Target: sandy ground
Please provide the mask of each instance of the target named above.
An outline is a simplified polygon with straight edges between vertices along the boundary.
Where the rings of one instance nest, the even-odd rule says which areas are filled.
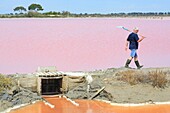
[[[165,88],[153,87],[151,83],[138,83],[134,85],[131,85],[128,83],[117,79],[122,75],[117,75],[117,73],[129,70],[129,69],[122,68],[116,69],[112,68],[114,69],[112,69],[97,71],[89,73],[91,76],[92,74],[93,81],[90,85],[90,93],[88,97],[87,90],[87,83],[82,83],[77,87],[70,91],[66,94],[69,98],[76,99],[87,99],[95,94],[95,92],[105,86],[105,89],[98,95],[93,99],[97,99],[106,100],[113,102],[114,103],[146,103],[165,102],[170,102],[170,95],[169,97],[170,91],[170,68],[150,68],[138,70],[136,69],[137,70],[131,69],[134,71],[141,71],[139,72],[144,73],[147,75],[148,72],[154,71],[158,71],[165,72],[166,74],[166,78],[168,82],[167,82]]]
[[[169,102],[170,104],[170,67],[166,67],[168,68],[146,68],[138,70],[138,69],[116,68],[112,68],[104,70],[100,70],[89,72],[79,72],[78,76],[74,76],[68,78],[69,91],[65,92],[64,93],[60,95],[64,95],[69,98],[74,100],[75,99],[88,99],[109,101],[115,104],[139,104],[146,104],[144,103],[154,104],[160,102]],[[31,92],[30,90],[17,87],[15,87],[9,92],[5,92],[0,94],[0,112],[6,109],[14,106],[32,102],[38,100],[42,100],[41,96],[39,96],[35,93]],[[154,72],[154,78],[157,76],[156,82],[166,83],[160,86],[165,86],[163,87],[155,87],[153,86],[153,82],[148,80],[148,78],[151,72]],[[132,82],[133,84],[130,82],[125,81],[122,77],[126,77],[128,76],[132,77],[131,78],[127,80],[134,80],[132,79],[136,77],[134,76],[138,76],[142,82]],[[88,84],[87,79],[89,76],[93,78],[92,83]],[[101,90],[101,91],[102,92],[98,93],[97,92]],[[163,77],[163,80],[162,78],[160,79],[159,77]],[[87,90],[88,88],[87,87],[89,86],[89,90]],[[161,81],[166,80],[166,82]],[[164,76],[159,76],[162,75]],[[136,81],[139,79],[135,80]]]

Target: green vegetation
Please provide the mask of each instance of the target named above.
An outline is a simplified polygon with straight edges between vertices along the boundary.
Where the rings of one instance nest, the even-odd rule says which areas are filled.
[[[44,18],[48,17],[52,18],[51,17],[57,18],[72,17],[76,18],[77,17],[84,17],[82,18],[89,17],[146,17],[146,18],[148,17],[157,18],[161,17],[170,16],[170,12],[151,12],[145,13],[139,12],[123,13],[113,13],[103,14],[97,13],[91,14],[85,13],[75,14],[68,11],[57,12],[53,11],[40,13],[40,11],[43,11],[44,9],[40,4],[36,4],[34,3],[28,6],[28,12],[27,9],[25,7],[21,6],[19,6],[13,9],[14,11],[14,12],[18,11],[19,13],[18,15],[17,13],[13,14],[14,13],[6,14],[0,14],[0,18],[18,18],[23,17],[21,18],[28,17],[44,17]]]
[[[147,73],[146,74],[141,72],[141,71],[128,70],[126,71],[119,72],[115,75],[119,76],[118,79],[119,80],[129,83],[131,85],[135,85],[139,83],[146,83],[150,84],[154,87],[161,88],[165,88],[168,82],[166,73],[165,73],[161,71],[155,70],[157,71],[149,71],[151,72]]]
[[[13,9],[15,11],[19,11],[21,15],[23,12],[23,11],[27,11],[26,8],[23,7],[23,6],[19,6]]]
[[[34,11],[38,12],[36,11],[43,11],[43,9],[41,5],[39,4],[31,4],[28,8],[28,10]]]
[[[5,75],[0,74],[0,92],[4,90],[10,89],[13,85],[13,83],[12,79],[4,76]]]
[[[9,14],[5,14],[1,15],[0,13],[0,18],[10,18],[27,17],[42,17],[47,18],[45,17],[49,18],[47,17],[53,18],[51,17],[56,18],[72,17],[77,18],[75,17],[79,18],[94,17],[109,17],[113,18],[118,17],[140,17],[149,18],[147,17],[153,18],[157,18],[170,16],[170,12],[164,12],[166,13],[161,12],[151,13],[136,13],[138,12],[130,13],[118,13],[102,14],[97,14],[99,13],[91,14],[84,13],[76,14],[72,13],[68,11],[57,12],[53,11],[40,13],[40,12],[37,11],[42,11],[44,10],[40,7],[34,8],[36,7],[31,6],[29,11],[25,13],[22,12],[26,10],[16,9],[15,10],[15,11],[19,11],[20,13],[21,14],[14,13],[16,14],[11,13]]]

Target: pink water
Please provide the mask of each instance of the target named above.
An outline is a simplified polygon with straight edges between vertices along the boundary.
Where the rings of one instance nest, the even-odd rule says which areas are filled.
[[[86,19],[0,19],[0,73],[21,73],[34,72],[38,66],[56,66],[58,70],[63,71],[83,71],[99,69],[104,69],[114,67],[122,67],[125,61],[129,55],[129,51],[127,52],[124,51],[125,41],[129,33],[121,29],[116,28],[116,26],[124,26],[131,29],[135,26],[139,27],[140,30],[139,33],[147,37],[140,45],[139,51],[138,51],[140,62],[146,66],[144,67],[165,67],[170,66],[170,34],[170,20],[160,20],[138,19],[123,19],[95,18],[91,19],[90,18]],[[132,68],[135,65],[132,63]]]
[[[154,105],[136,106],[135,107],[113,106],[111,105],[103,102],[88,100],[76,100],[76,103],[80,104],[78,105],[80,106],[76,106],[71,103],[72,102],[65,100],[67,99],[61,98],[62,99],[56,98],[47,98],[48,102],[49,102],[56,107],[52,108],[51,108],[47,105],[46,105],[42,102],[38,102],[34,104],[26,106],[16,110],[11,111],[10,113],[169,113],[170,109],[170,105],[169,104],[165,105]]]

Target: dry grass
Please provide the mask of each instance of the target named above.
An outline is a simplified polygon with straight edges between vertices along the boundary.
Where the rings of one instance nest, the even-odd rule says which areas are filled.
[[[166,73],[161,71],[156,70],[156,71],[149,72],[149,74],[148,75],[153,87],[164,88],[168,82],[168,80],[166,78]]]
[[[127,70],[125,71],[119,72],[115,75],[120,76],[116,79],[129,83],[131,85],[135,85],[139,83],[146,83],[150,84],[154,87],[163,88],[167,85],[168,81],[166,78],[166,73],[165,73],[161,71],[155,70],[157,71],[151,71],[148,73],[147,74],[142,72],[143,71]]]
[[[119,80],[129,83],[131,85],[136,85],[136,84],[141,82],[142,80],[140,76],[139,77],[138,72],[132,70],[128,70],[126,71],[118,72],[117,75],[119,76],[118,79]]]
[[[4,90],[10,89],[12,87],[13,83],[11,78],[8,78],[1,74],[0,75],[0,92]]]

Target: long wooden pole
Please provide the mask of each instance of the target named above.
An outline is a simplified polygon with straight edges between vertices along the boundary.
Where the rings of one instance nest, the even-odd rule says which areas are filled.
[[[105,86],[103,87],[99,90],[93,95],[88,99],[92,100],[94,98],[101,92],[105,89]]]

